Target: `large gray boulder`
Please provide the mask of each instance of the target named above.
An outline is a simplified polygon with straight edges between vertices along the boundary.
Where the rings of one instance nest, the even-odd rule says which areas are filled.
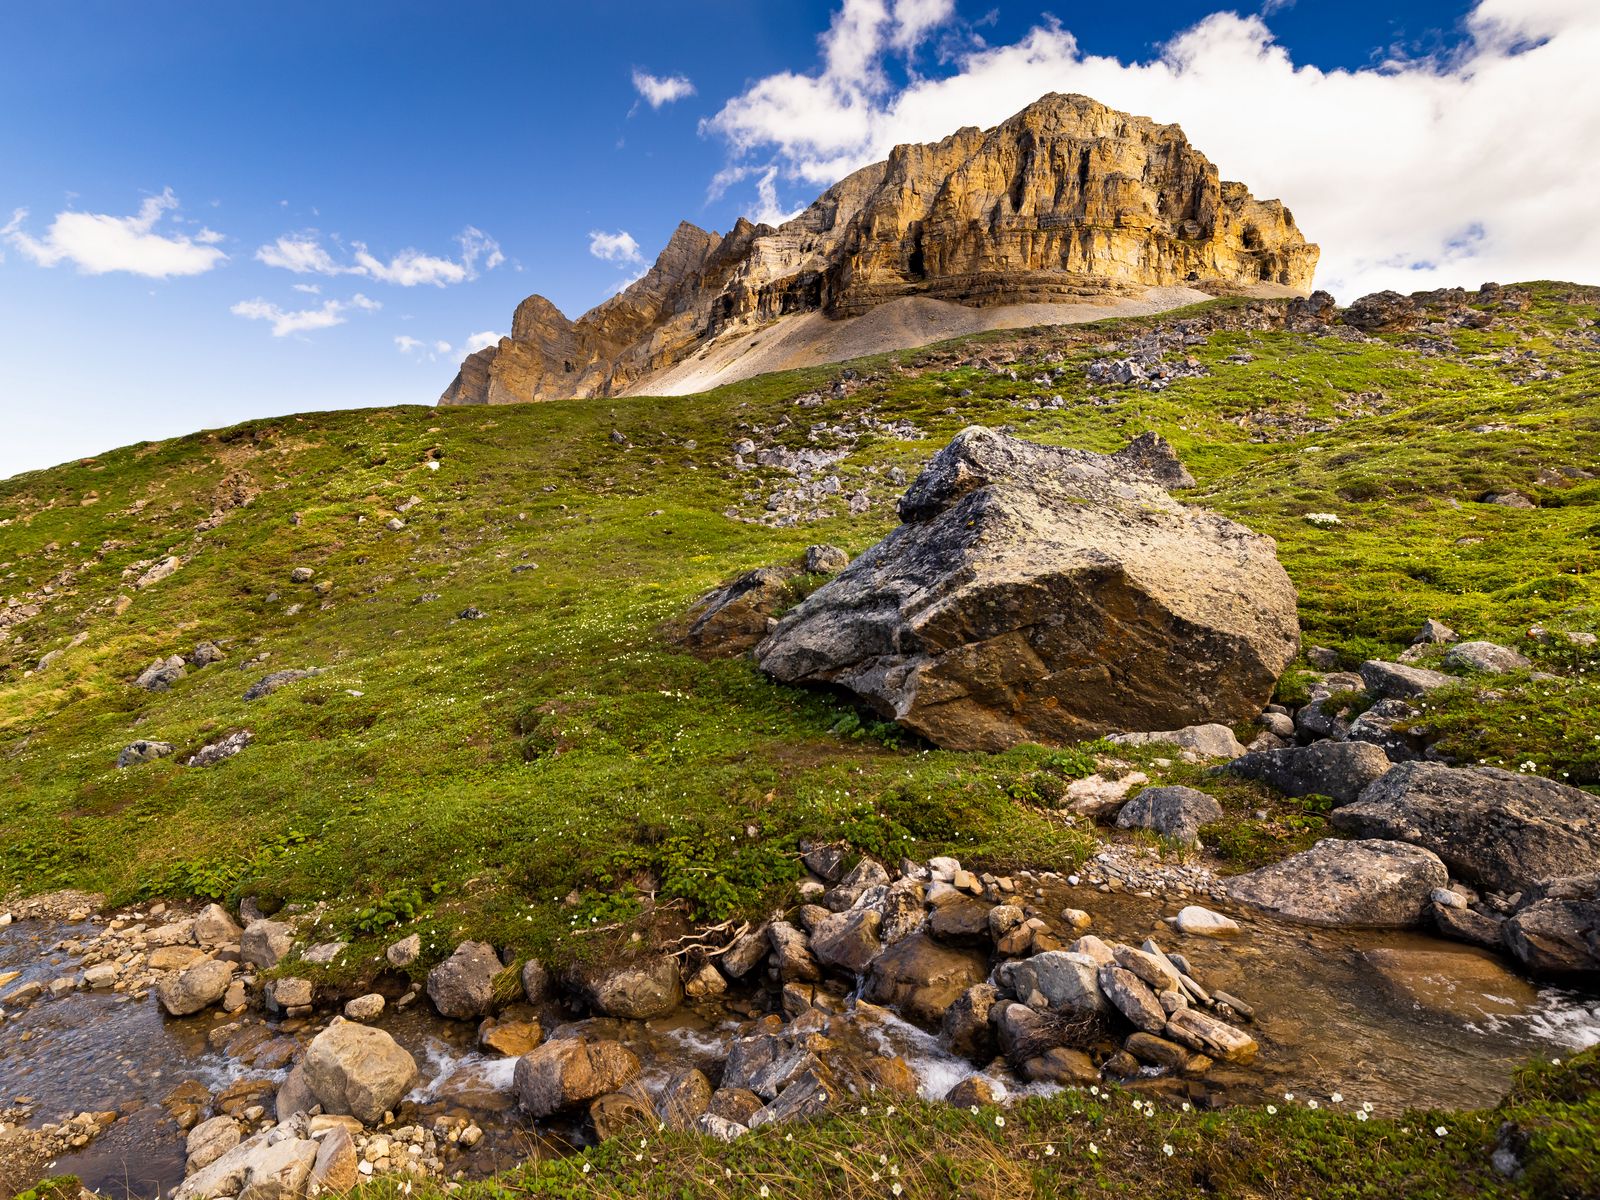
[[[1226,880],[1226,892],[1232,900],[1299,923],[1326,926],[1401,928],[1421,925],[1430,911],[1431,892],[1448,884],[1448,871],[1438,857],[1424,849],[1391,840],[1344,841],[1326,838],[1312,847],[1281,862]]]
[[[901,526],[785,616],[755,652],[760,668],[782,682],[842,686],[901,724],[946,748],[996,750],[1027,741],[1062,742],[1118,731],[1172,730],[1200,723],[1254,718],[1299,646],[1295,591],[1275,555],[1275,543],[1217,515],[1177,504],[1163,488],[1188,478],[1165,442],[1148,434],[1113,456],[1040,446],[971,426],[935,457],[900,501]]]
[[[415,1083],[418,1073],[414,1058],[385,1031],[338,1017],[309,1044],[302,1064],[305,1083],[328,1114],[353,1116],[365,1125],[378,1125]]]
[[[1309,745],[1251,752],[1227,764],[1226,771],[1259,781],[1287,795],[1299,797],[1316,794],[1330,797],[1337,804],[1345,804],[1355,800],[1367,786],[1387,772],[1392,764],[1382,748],[1366,742],[1321,741]]]
[[[1486,767],[1454,768],[1427,762],[1402,763],[1365,790],[1357,801],[1332,813],[1333,826],[1358,837],[1395,839],[1424,847],[1441,857],[1453,875],[1475,886],[1513,893],[1544,880],[1592,873],[1600,859],[1600,798],[1553,780]]]

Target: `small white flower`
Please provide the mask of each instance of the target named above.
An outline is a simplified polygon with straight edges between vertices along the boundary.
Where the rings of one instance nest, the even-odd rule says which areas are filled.
[[[592,1172],[592,1164],[588,1162],[585,1162],[582,1167],[582,1173],[586,1175]]]
[[[1314,1110],[1319,1108],[1319,1102],[1314,1098],[1307,1100],[1307,1104],[1309,1108]]]
[[[1367,1121],[1369,1118],[1369,1113],[1363,1110],[1356,1113],[1356,1118],[1360,1121]]]
[[[1361,1107],[1363,1111],[1369,1114],[1374,1111],[1374,1105],[1370,1102],[1363,1102]]]
[[[902,1187],[900,1183],[897,1182],[892,1185],[891,1190],[892,1195],[897,1196],[901,1195],[902,1191]]]
[[[1434,1131],[1436,1135],[1441,1138],[1445,1137],[1449,1132],[1446,1126],[1437,1126]]]
[[[1055,1149],[1052,1143],[1046,1145],[1044,1153],[1046,1157],[1051,1157],[1055,1155]]]
[[[1286,1092],[1283,1097],[1286,1102],[1293,1102],[1294,1098],[1294,1094],[1291,1092]]]
[[[979,1106],[975,1104],[970,1106],[970,1111],[973,1115],[977,1115],[979,1112]]]
[[[1266,1112],[1269,1116],[1276,1115],[1278,1110],[1275,1105],[1268,1104],[1265,1109]]]
[[[1162,1151],[1165,1156],[1170,1157],[1174,1155],[1175,1149],[1173,1145],[1169,1143],[1164,1143],[1162,1147]]]
[[[1098,1155],[1099,1152],[1096,1143],[1090,1142],[1088,1146],[1088,1150],[1091,1155]]]
[[[1330,1095],[1330,1102],[1337,1104],[1342,1103],[1344,1098],[1343,1098],[1342,1093],[1335,1092]]]
[[[998,1114],[995,1118],[994,1122],[997,1128],[1003,1128],[1006,1122],[1004,1116]]]
[[[1342,523],[1338,515],[1331,513],[1318,512],[1306,514],[1305,520],[1314,526],[1324,528],[1336,526]]]
[[[759,1192],[759,1196],[766,1197],[770,1195],[769,1186],[763,1183],[760,1187]]]

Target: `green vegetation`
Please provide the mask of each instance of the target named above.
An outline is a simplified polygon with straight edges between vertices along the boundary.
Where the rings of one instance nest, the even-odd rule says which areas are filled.
[[[1594,1196],[1600,1184],[1600,1050],[1590,1050],[1563,1064],[1537,1064],[1522,1071],[1508,1098],[1494,1111],[1408,1112],[1392,1119],[1365,1118],[1358,1096],[1316,1111],[1302,1102],[1210,1112],[1191,1112],[1117,1088],[1094,1094],[1076,1089],[1002,1110],[883,1100],[813,1125],[766,1127],[725,1146],[648,1127],[572,1157],[526,1164],[493,1180],[451,1192],[464,1200],[509,1200],[513,1197],[640,1197],[652,1200],[747,1197],[798,1200],[894,1197],[1017,1200],[1029,1197],[1147,1197],[1151,1200],[1184,1200],[1201,1195],[1287,1200],[1310,1196],[1335,1200],[1402,1197],[1430,1200],[1500,1197],[1545,1200]],[[1507,1180],[1490,1165],[1504,1128],[1522,1173]],[[383,1183],[360,1188],[362,1200],[399,1199],[399,1184]],[[426,1187],[413,1194],[427,1199],[445,1193]]]
[[[1377,343],[1285,333],[1222,332],[1190,350],[1210,372],[1155,392],[1083,382],[1102,342],[1163,320],[980,336],[958,344],[752,380],[701,396],[446,410],[413,407],[292,416],[131,448],[0,483],[0,574],[5,596],[38,614],[9,626],[0,653],[0,888],[89,887],[119,901],[160,892],[328,906],[322,922],[352,937],[368,959],[398,926],[423,933],[425,965],[466,934],[560,958],[604,939],[570,935],[644,917],[678,923],[754,910],[787,892],[801,836],[843,837],[872,854],[952,852],[983,864],[1070,868],[1093,850],[1094,834],[1059,809],[1064,784],[1094,769],[1096,747],[980,755],[934,751],[836,697],[775,687],[742,661],[702,662],[674,648],[670,631],[695,598],[741,569],[795,558],[813,541],[860,552],[893,525],[891,468],[911,472],[964,424],[989,423],[1038,440],[1110,451],[1148,428],[1170,438],[1200,484],[1190,496],[1273,536],[1301,594],[1305,644],[1330,646],[1346,664],[1401,650],[1425,616],[1522,649],[1560,680],[1467,681],[1427,715],[1457,752],[1592,784],[1600,777],[1594,652],[1525,636],[1536,622],[1557,633],[1600,629],[1600,482],[1560,474],[1600,463],[1595,330],[1600,292],[1544,283],[1531,310],[1451,335],[1457,351],[1432,355],[1399,336]],[[732,469],[731,444],[745,435],[764,445],[837,447],[846,491],[871,488],[872,509],[778,529],[754,519],[787,476]],[[1300,847],[1322,829],[1317,808],[1230,783],[1217,790],[1230,817],[1210,838],[1241,867]],[[221,642],[229,657],[153,694],[130,681],[156,657],[189,652],[201,638]],[[180,765],[201,746],[242,728],[256,739],[239,757],[205,770]],[[318,666],[325,672],[248,703],[244,689],[270,670]],[[117,752],[137,737],[173,742],[175,756],[118,771]],[[1485,491],[1515,488],[1539,503],[1530,510],[1478,503]],[[1125,755],[1172,782],[1194,782],[1193,769]],[[185,560],[171,576],[139,589],[135,581],[170,554]],[[1016,379],[971,363],[1015,359]],[[1042,392],[1064,396],[1062,409],[1025,407]],[[1553,377],[1527,382],[1529,354]],[[313,568],[315,583],[290,583],[296,566]],[[1059,368],[1048,389],[1029,380]]]

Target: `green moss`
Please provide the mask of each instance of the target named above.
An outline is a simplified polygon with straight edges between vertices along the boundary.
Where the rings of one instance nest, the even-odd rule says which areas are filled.
[[[1211,372],[1159,392],[1086,386],[1082,370],[1102,340],[1162,319],[1084,329],[1002,332],[854,364],[770,375],[695,397],[610,399],[483,409],[394,408],[288,416],[136,447],[0,482],[0,577],[7,596],[43,606],[0,644],[0,885],[36,890],[72,884],[125,900],[154,891],[330,904],[328,920],[357,939],[348,961],[370,960],[397,927],[423,935],[426,961],[466,935],[553,957],[582,952],[569,931],[641,915],[666,880],[675,904],[704,916],[752,910],[786,894],[800,837],[842,837],[884,856],[948,852],[991,866],[1073,867],[1095,843],[1056,808],[1066,783],[1093,769],[1097,747],[984,755],[933,751],[837,697],[774,686],[743,661],[704,663],[673,648],[667,632],[697,597],[745,568],[794,560],[814,541],[861,552],[894,525],[890,468],[912,472],[964,424],[983,422],[1041,441],[1110,451],[1150,428],[1171,439],[1199,483],[1185,495],[1273,536],[1300,596],[1305,643],[1331,646],[1347,665],[1404,647],[1424,617],[1523,648],[1562,681],[1473,682],[1425,714],[1458,753],[1592,779],[1600,699],[1577,650],[1523,637],[1535,622],[1560,631],[1595,628],[1600,487],[1540,482],[1600,460],[1594,356],[1575,322],[1600,315],[1595,292],[1537,284],[1534,307],[1481,332],[1458,332],[1455,355],[1424,356],[1398,338],[1375,344],[1286,333],[1223,333],[1192,349]],[[722,515],[758,516],[783,476],[731,468],[731,443],[760,426],[764,443],[810,447],[809,427],[864,418],[916,426],[874,424],[834,469],[875,496],[869,512],[776,529]],[[1216,791],[1229,817],[1208,840],[1241,867],[1297,848],[1321,832],[1319,813],[1173,765],[1152,775]],[[151,695],[129,683],[153,658],[188,651],[201,638],[223,641],[230,657]],[[204,771],[179,765],[199,746],[240,727],[257,738],[239,757]],[[247,703],[244,688],[269,670],[313,665],[326,673]],[[117,751],[139,736],[174,742],[174,757],[118,772]],[[1496,354],[1529,349],[1562,378],[1524,385]],[[1061,410],[1021,408],[1044,367],[1061,367]],[[1538,500],[1532,511],[1478,504],[1483,491],[1510,486]],[[172,553],[187,560],[170,578],[137,590],[144,568]],[[965,364],[975,355],[1015,355],[1019,381]],[[312,566],[327,592],[288,581],[297,565]],[[1304,677],[1290,673],[1279,697],[1303,698]],[[1331,529],[1304,521],[1315,510],[1341,516]],[[385,524],[414,495],[399,533]]]

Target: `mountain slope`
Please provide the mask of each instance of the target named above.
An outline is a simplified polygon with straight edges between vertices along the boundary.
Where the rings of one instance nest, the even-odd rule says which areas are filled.
[[[630,287],[573,322],[540,295],[518,306],[510,338],[468,357],[440,404],[493,404],[585,396],[660,392],[659,375],[715,344],[758,336],[766,326],[812,313],[847,322],[881,305],[914,297],[978,307],[1140,301],[1149,289],[1201,286],[1222,292],[1304,293],[1310,285],[1319,249],[1306,243],[1281,202],[1255,200],[1241,183],[1225,182],[1176,126],[1116,112],[1084,96],[1049,94],[991,130],[963,129],[935,144],[897,146],[886,162],[865,166],[827,191],[805,211],[778,228],[741,221],[724,237],[682,222],[651,269]],[[896,349],[932,340],[906,329]],[[808,362],[829,361],[813,346]]]
[[[696,596],[740,569],[789,559],[824,540],[858,553],[891,526],[899,483],[965,424],[986,423],[1041,441],[1109,451],[1149,428],[1170,439],[1200,484],[1192,498],[1273,537],[1300,594],[1306,643],[1334,647],[1347,662],[1400,650],[1427,616],[1568,670],[1580,652],[1523,636],[1534,623],[1576,632],[1600,629],[1595,463],[1600,460],[1600,291],[1553,284],[1459,301],[1488,327],[1435,323],[1369,340],[1346,327],[1283,331],[1283,305],[1223,300],[1169,317],[982,337],[860,363],[772,376],[682,400],[614,399],[478,410],[406,408],[300,415],[131,448],[0,483],[0,570],[6,640],[0,652],[0,890],[77,884],[111,893],[265,894],[331,904],[327,921],[374,951],[364,920],[418,890],[430,956],[470,933],[512,946],[580,953],[564,930],[653,911],[630,881],[678,899],[658,920],[752,908],[787,886],[796,836],[827,831],[883,854],[953,848],[977,862],[1069,865],[1093,843],[1040,799],[1079,758],[1033,747],[996,755],[918,752],[830,697],[772,686],[743,661],[701,663],[673,647],[669,628]],[[1600,689],[1593,672],[1548,684],[1512,678],[1494,703],[1466,693],[1435,714],[1457,752],[1600,781]],[[1250,784],[1211,785],[1229,809],[1228,853],[1271,855],[1317,835],[1321,820]],[[204,638],[228,656],[152,693],[132,682],[155,658],[189,653]],[[1103,382],[1106,360],[1153,355],[1179,371],[1162,389]],[[179,765],[202,746],[243,728],[255,739],[238,757],[206,769]],[[119,771],[117,754],[136,738],[172,742],[175,755]],[[255,701],[243,693],[270,671],[324,668]],[[741,438],[773,451],[762,465],[734,465]],[[1533,509],[1479,502],[1509,489],[1533,498]],[[828,460],[811,478],[794,472],[804,450]]]

